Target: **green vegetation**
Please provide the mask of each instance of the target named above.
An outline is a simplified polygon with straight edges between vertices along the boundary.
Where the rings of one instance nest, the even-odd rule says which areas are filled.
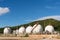
[[[13,30],[20,28],[22,26],[26,27],[25,28],[30,25],[33,26],[34,24],[38,22],[40,24],[41,24],[44,29],[45,27],[46,26],[50,24],[53,26],[54,26],[54,27],[56,31],[60,31],[60,21],[59,21],[52,19],[47,19],[45,20],[40,20],[32,22],[26,24],[15,26],[9,27]],[[3,33],[3,29],[5,28],[0,28],[0,33]]]

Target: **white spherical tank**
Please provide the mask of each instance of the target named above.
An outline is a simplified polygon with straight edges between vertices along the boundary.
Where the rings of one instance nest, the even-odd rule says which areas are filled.
[[[16,34],[16,30],[13,30],[13,34]]]
[[[55,32],[54,31],[54,27],[51,25],[49,25],[45,27],[45,33],[47,31],[51,33]]]
[[[16,34],[19,34],[19,30],[17,29],[15,30]]]
[[[25,33],[25,26],[24,28],[23,26],[19,28],[19,35],[21,32],[21,34]]]
[[[34,28],[33,33],[41,33],[43,30],[42,26],[39,24],[35,27],[36,28],[32,27]],[[36,24],[35,23],[35,25],[36,25]]]
[[[11,29],[9,28],[4,28],[4,34],[10,34],[11,33]]]
[[[26,33],[30,34],[33,28],[31,25],[26,28]]]

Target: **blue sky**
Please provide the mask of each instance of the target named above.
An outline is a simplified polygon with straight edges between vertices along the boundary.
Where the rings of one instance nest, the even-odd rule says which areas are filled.
[[[1,13],[1,10],[0,13],[1,15],[0,15],[0,27],[4,27],[4,26],[15,26],[15,25],[21,25],[21,24],[24,24],[29,22],[33,20],[36,20],[37,19],[45,16],[60,15],[60,0],[0,0],[0,8],[3,8],[3,10],[5,10],[5,11],[2,11],[2,13]],[[7,11],[5,9],[7,8]],[[5,8],[5,9],[4,9]],[[9,11],[8,11],[9,10]]]

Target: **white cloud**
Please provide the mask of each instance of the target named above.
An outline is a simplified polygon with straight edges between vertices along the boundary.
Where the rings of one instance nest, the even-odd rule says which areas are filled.
[[[40,18],[34,21],[42,20],[49,19],[51,18],[59,21],[60,21],[60,15],[55,15],[57,16],[48,16]]]
[[[10,11],[8,7],[0,7],[0,15],[2,15],[8,13]]]
[[[26,20],[24,21],[34,21],[32,20],[28,20],[30,19]]]

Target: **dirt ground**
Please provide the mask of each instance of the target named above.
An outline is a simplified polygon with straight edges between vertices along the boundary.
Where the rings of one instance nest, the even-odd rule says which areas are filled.
[[[0,40],[60,40],[60,39],[52,38],[48,39],[50,38],[41,39],[43,38],[34,38],[30,37],[32,38],[28,37],[0,37]]]

